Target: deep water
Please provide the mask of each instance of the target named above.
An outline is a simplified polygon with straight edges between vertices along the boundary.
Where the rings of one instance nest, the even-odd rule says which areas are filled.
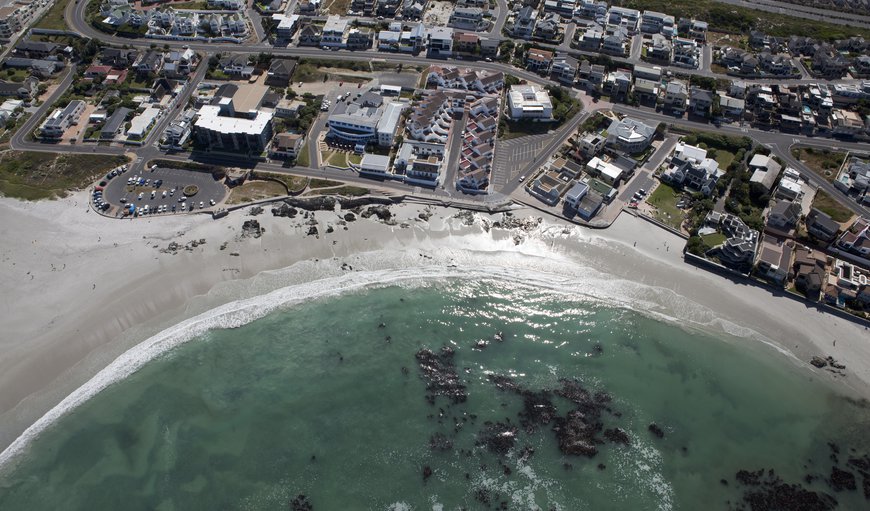
[[[762,479],[801,486],[799,499],[815,494],[822,508],[867,509],[859,467],[848,462],[870,451],[866,434],[870,410],[844,397],[775,350],[755,340],[694,331],[567,293],[543,292],[517,283],[457,280],[435,285],[379,288],[316,301],[275,312],[237,329],[212,331],[165,354],[67,414],[41,435],[0,476],[0,510],[9,511],[121,509],[130,510],[254,509],[284,510],[309,503],[313,509],[542,509],[581,510],[731,509],[772,487],[735,474],[742,470],[774,469]],[[855,475],[855,489],[830,484],[833,465]],[[578,454],[578,436],[592,449]]]

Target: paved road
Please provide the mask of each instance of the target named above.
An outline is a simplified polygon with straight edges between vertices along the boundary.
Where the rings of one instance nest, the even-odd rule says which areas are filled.
[[[467,124],[468,116],[468,112],[463,112],[459,119],[455,119],[451,124],[447,146],[444,177],[441,184],[443,189],[456,189],[455,185],[457,178],[463,138],[463,132]]]
[[[318,48],[274,47],[264,42],[249,44],[240,47],[231,43],[207,43],[199,42],[159,40],[160,43],[175,47],[188,46],[194,50],[206,52],[224,48],[222,51],[231,51],[237,47],[248,53],[262,51],[278,56],[310,57],[332,59],[361,59],[378,55],[384,58],[384,54],[373,48],[366,51],[350,51],[344,50],[325,52]],[[78,4],[70,3],[66,10],[66,18],[72,30],[84,36],[115,44],[146,48],[155,43],[154,39],[129,39],[110,35],[97,30],[88,24],[84,15],[86,5],[90,0],[81,0]],[[475,67],[504,72],[525,80],[543,81],[538,75],[508,65],[495,62],[491,63],[476,61]],[[443,64],[447,59],[434,59],[398,54],[391,54],[387,57],[396,63],[415,64]],[[834,80],[828,81],[817,79],[808,80],[794,79],[788,80],[776,79],[751,80],[755,83],[797,83],[801,82],[828,83],[857,83],[859,80]],[[703,75],[726,79],[732,79],[727,75],[713,73],[708,70],[699,70],[693,71],[673,66],[660,66],[664,70],[668,70],[678,73],[694,72]],[[570,50],[569,54],[576,57],[599,56],[599,53],[576,50]],[[640,63],[630,58],[613,57],[613,61],[634,64]],[[559,51],[559,46],[536,43],[540,47]]]
[[[497,7],[495,16],[496,18],[490,30],[490,34],[496,36],[501,37],[502,30],[509,14],[511,13],[508,5],[507,0],[496,0]]]
[[[539,152],[537,157],[529,163],[521,174],[527,176],[542,165],[547,159],[561,147],[565,140],[575,132],[580,124],[586,120],[590,115],[590,111],[584,111],[576,115],[553,134],[550,142]],[[510,195],[522,185],[518,180],[512,180],[499,191],[505,195]]]
[[[792,157],[790,150],[792,146],[809,145],[818,146],[832,149],[837,148],[866,152],[868,148],[867,144],[840,141],[829,139],[809,139],[805,137],[796,137],[792,135],[747,128],[723,125],[715,130],[733,136],[749,136],[758,143],[765,145],[775,154],[779,156],[790,166],[799,171],[803,178],[836,198],[856,214],[870,216],[870,210],[858,204],[840,191],[829,182]],[[613,105],[613,111],[651,122],[664,122],[695,130],[704,129],[708,131],[713,131],[710,127],[700,128],[699,123],[657,113],[647,109],[630,107],[623,105]]]
[[[65,93],[71,84],[75,76],[76,65],[69,65],[66,69],[58,87],[55,90],[37,110],[17,131],[10,140],[10,147],[17,150],[30,149],[29,145],[35,145],[45,147],[50,147],[45,151],[54,152],[59,152],[56,145],[33,143],[28,140],[30,135],[54,107],[54,103]],[[90,149],[82,146],[69,146],[71,150],[66,152],[92,152]]]
[[[161,135],[170,124],[185,108],[190,98],[199,84],[204,78],[208,69],[208,61],[211,55],[206,53],[198,67],[196,74],[189,79],[183,91],[175,100],[175,106],[172,111],[163,116],[163,117],[151,131],[144,145],[151,145],[157,142]]]

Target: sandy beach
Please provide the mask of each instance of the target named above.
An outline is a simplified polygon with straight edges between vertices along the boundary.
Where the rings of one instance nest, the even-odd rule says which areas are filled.
[[[396,222],[383,222],[374,217],[344,223],[343,212],[316,212],[318,236],[308,235],[309,219],[273,217],[268,210],[253,218],[245,209],[217,221],[206,215],[181,216],[120,221],[103,218],[88,210],[85,192],[61,200],[35,203],[0,198],[0,232],[5,240],[0,251],[0,290],[0,450],[6,447],[28,426],[126,350],[164,328],[216,305],[287,284],[287,276],[271,281],[264,272],[285,268],[301,261],[322,260],[316,271],[299,271],[291,279],[313,280],[323,276],[373,267],[445,265],[467,253],[469,261],[515,251],[532,260],[550,261],[549,271],[561,265],[610,277],[619,285],[604,291],[578,289],[578,293],[594,295],[611,294],[619,300],[655,305],[654,313],[692,322],[696,326],[772,341],[789,353],[782,356],[859,395],[870,396],[870,334],[863,327],[831,315],[820,313],[799,301],[772,295],[768,290],[733,281],[682,262],[683,240],[630,215],[622,215],[610,229],[598,231],[560,224],[554,218],[511,229],[490,228],[502,215],[458,214],[457,210],[408,204],[391,207]],[[807,365],[811,355],[831,355],[847,365],[847,377],[838,377]],[[242,223],[255,218],[264,230],[259,237],[243,232]],[[394,260],[360,257],[368,253],[402,254]],[[516,210],[513,218],[540,217],[536,211]],[[167,250],[173,241],[181,247]]]

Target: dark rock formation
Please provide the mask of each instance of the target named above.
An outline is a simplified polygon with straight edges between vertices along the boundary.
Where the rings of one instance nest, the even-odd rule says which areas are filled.
[[[626,432],[620,428],[612,428],[604,431],[604,437],[613,443],[616,443],[625,445],[629,445],[630,441],[630,438]]]
[[[851,472],[840,469],[836,466],[832,466],[829,481],[829,483],[832,489],[837,492],[845,490],[853,491],[857,488],[855,475]]]
[[[246,220],[243,224],[241,238],[249,237],[258,238],[262,235],[263,230],[257,220]]]
[[[430,437],[429,446],[432,451],[441,452],[449,451],[453,446],[453,441],[446,436],[442,433],[435,433]]]
[[[366,209],[362,212],[360,216],[364,218],[368,218],[372,216],[376,216],[382,221],[387,221],[391,219],[393,215],[389,208],[387,206],[379,205],[377,206],[371,206]]]
[[[654,435],[658,438],[663,438],[664,436],[664,431],[654,422],[648,426],[648,430]]]
[[[356,215],[353,213],[349,212],[344,215],[344,220],[348,222],[352,222],[356,220]]]
[[[456,371],[454,363],[454,350],[446,346],[437,353],[425,348],[417,352],[416,357],[421,372],[421,376],[426,383],[427,389],[426,400],[434,406],[436,397],[441,396],[448,398],[454,404],[465,402],[467,398],[466,386],[459,377]]]
[[[318,234],[318,230],[316,226],[312,225],[313,226],[310,226],[307,232],[307,235],[310,236],[317,236]]]
[[[484,424],[484,428],[477,435],[476,445],[481,446],[485,446],[490,452],[500,455],[504,455],[513,448],[516,440],[517,429],[509,424],[500,422],[494,423],[488,421]]]
[[[313,507],[308,499],[304,494],[300,494],[291,501],[290,506],[291,511],[312,511]]]
[[[745,487],[742,501],[734,504],[731,509],[743,511],[778,511],[782,510],[797,511],[829,511],[837,508],[837,502],[835,498],[825,493],[811,491],[797,484],[787,484],[771,470],[766,471],[762,469],[754,472],[742,470],[736,474],[736,480]]]
[[[423,471],[423,480],[425,481],[430,477],[432,476],[433,472],[430,466],[426,465],[428,466],[424,466]]]
[[[264,211],[263,207],[257,206],[253,206],[249,211],[249,215],[252,216],[257,216],[263,213]]]

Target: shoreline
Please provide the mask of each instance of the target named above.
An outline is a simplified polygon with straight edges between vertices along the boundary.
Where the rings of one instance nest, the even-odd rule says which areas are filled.
[[[363,255],[380,251],[407,258],[399,264],[417,261],[436,267],[445,263],[444,255],[465,258],[464,251],[480,255],[514,252],[567,263],[619,279],[617,291],[628,300],[647,301],[678,312],[698,315],[698,324],[740,335],[759,335],[775,341],[808,368],[811,355],[832,355],[847,365],[847,378],[822,377],[843,391],[870,397],[870,343],[861,343],[861,327],[823,313],[808,323],[805,308],[795,301],[773,296],[767,290],[738,283],[685,263],[675,235],[651,227],[642,220],[624,214],[609,230],[595,231],[549,220],[543,224],[528,222],[527,228],[495,229],[490,225],[502,215],[466,214],[453,209],[410,204],[391,207],[400,224],[391,226],[375,219],[359,219],[344,226],[336,212],[316,211],[320,236],[307,236],[307,220],[274,217],[267,211],[256,217],[233,214],[216,221],[206,217],[171,217],[137,222],[136,231],[83,210],[88,198],[81,193],[53,202],[30,203],[0,198],[0,214],[6,219],[2,232],[9,239],[22,241],[4,248],[0,260],[5,269],[0,278],[6,297],[0,308],[0,324],[9,337],[0,341],[0,440],[0,450],[10,445],[23,431],[124,352],[168,327],[231,301],[254,296],[291,284],[294,279],[311,282],[330,275],[313,276],[313,267],[341,273],[340,263],[358,268]],[[260,237],[242,236],[241,223],[254,217],[266,229]],[[175,240],[182,245],[202,239],[207,243],[172,253],[159,252]],[[287,276],[276,272],[300,262],[316,260],[322,264],[300,265]],[[538,212],[518,209],[512,217],[518,221]],[[833,346],[826,334],[842,341]],[[327,234],[327,223],[335,230]]]

